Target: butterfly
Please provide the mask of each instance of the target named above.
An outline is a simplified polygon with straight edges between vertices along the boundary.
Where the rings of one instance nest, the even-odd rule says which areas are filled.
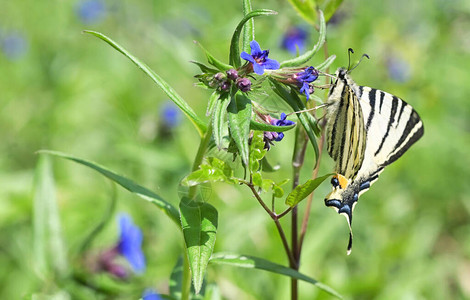
[[[354,208],[360,196],[369,189],[386,166],[392,163],[405,153],[415,142],[423,136],[424,130],[423,123],[418,114],[411,106],[401,99],[389,93],[369,87],[357,85],[349,75],[349,70],[340,67],[335,74],[336,80],[329,92],[327,104],[327,127],[326,131],[327,143],[327,151],[335,162],[335,174],[331,180],[333,191],[326,196],[325,201],[326,206],[334,208],[338,213],[346,217],[350,231],[347,252],[350,255],[352,244],[352,217]]]

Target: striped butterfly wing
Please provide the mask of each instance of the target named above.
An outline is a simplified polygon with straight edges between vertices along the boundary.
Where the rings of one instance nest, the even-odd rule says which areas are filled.
[[[362,163],[354,178],[349,177],[343,173],[339,173],[332,178],[333,191],[325,198],[325,204],[334,208],[346,217],[350,230],[350,237],[348,247],[348,255],[352,246],[352,233],[351,226],[353,210],[360,195],[369,189],[372,184],[377,180],[384,167],[398,159],[413,144],[424,134],[423,123],[414,109],[404,101],[393,95],[386,92],[368,87],[357,86],[344,69],[339,69],[336,75],[342,75],[344,85],[343,89],[348,87],[353,90],[358,98],[363,117],[362,120],[366,134]],[[341,86],[335,85],[333,90]],[[329,123],[334,122],[330,118]]]
[[[329,94],[327,112],[328,125],[327,128],[327,150],[329,154],[335,162],[335,172],[351,179],[355,178],[363,162],[366,143],[366,133],[363,119],[363,113],[360,107],[358,91],[357,86],[349,84],[345,78],[346,74],[341,68],[337,73],[337,79]]]

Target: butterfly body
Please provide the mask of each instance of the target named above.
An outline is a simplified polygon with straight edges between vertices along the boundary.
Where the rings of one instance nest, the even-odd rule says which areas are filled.
[[[351,79],[347,70],[340,68],[336,73],[336,80],[329,92],[327,112],[327,149],[329,154],[335,162],[335,175],[332,180],[333,191],[326,196],[325,204],[333,208],[339,213],[345,216],[351,230],[352,213],[360,195],[367,191],[376,180],[385,167],[397,159],[424,134],[422,121],[414,109],[404,101],[393,95],[380,90],[358,85]],[[349,254],[352,244],[352,231],[350,231],[350,238],[348,249]]]

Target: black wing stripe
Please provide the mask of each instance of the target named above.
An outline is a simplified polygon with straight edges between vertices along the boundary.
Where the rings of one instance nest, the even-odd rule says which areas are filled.
[[[347,102],[343,113],[340,109],[339,113],[344,117],[343,123],[344,122],[341,133],[341,145],[338,149],[336,157],[339,159],[334,161],[339,161],[339,167],[338,165],[341,174],[345,174],[342,172],[343,168],[343,157],[342,155],[338,158],[339,153],[343,154],[345,152],[340,150],[345,149],[346,137],[346,132],[348,121],[347,123],[348,117],[348,113],[350,102],[350,91],[349,87],[345,85],[345,87],[343,90],[343,94],[341,98],[341,100],[343,103],[345,98]],[[348,93],[345,96],[344,93]]]
[[[340,117],[339,111],[340,112],[341,111],[343,104],[342,98],[344,93],[345,87],[345,85],[343,85],[343,89],[341,93],[341,97],[338,110],[336,116],[335,115],[335,120],[331,128],[331,134],[329,138],[328,148],[328,152],[332,158],[336,161],[336,154],[334,153],[333,152],[335,144],[336,138],[336,133],[338,129],[337,124]],[[332,90],[331,88],[331,94],[337,87],[338,81],[339,79],[335,82],[335,86]]]
[[[395,145],[394,150],[389,158],[383,165],[383,167],[393,162],[403,155],[413,144],[423,136],[424,132],[424,128],[422,122],[419,117],[417,113],[413,110],[402,135],[399,140]]]
[[[404,110],[406,106],[410,106],[408,105],[402,100],[401,101],[402,106],[401,106],[399,114],[397,120],[397,124],[399,124]]]
[[[379,113],[381,113],[382,105],[383,105],[383,101],[385,96],[385,92],[379,90],[380,94],[379,110]]]
[[[392,105],[390,113],[390,115],[386,131],[382,139],[381,143],[379,147],[374,154],[375,155],[377,155],[379,153],[383,146],[385,142],[388,137],[390,130],[391,127],[394,122],[398,104],[399,99],[395,96],[393,96],[392,99]],[[382,95],[383,94],[385,93],[381,91]]]
[[[376,93],[378,91],[375,89],[370,89],[369,94],[368,92],[368,97],[365,97],[365,99],[368,99],[370,104],[371,108],[370,114],[369,114],[366,126],[366,130],[368,130],[370,126],[374,116],[375,112]]]

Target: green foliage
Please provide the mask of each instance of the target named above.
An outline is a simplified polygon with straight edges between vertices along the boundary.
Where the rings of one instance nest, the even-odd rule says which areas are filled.
[[[236,68],[240,67],[241,63],[240,54],[240,36],[246,22],[250,20],[255,17],[266,15],[274,15],[278,13],[274,11],[267,9],[257,9],[259,10],[254,10],[249,13],[245,15],[236,28],[231,40],[229,60],[231,65],[235,66]],[[243,42],[246,43],[246,41]]]
[[[238,151],[243,163],[247,166],[248,162],[249,150],[248,141],[250,129],[250,122],[251,118],[252,110],[251,100],[239,91],[232,95],[227,111],[228,115],[228,120],[229,128],[231,136],[237,147]]]
[[[307,197],[325,180],[334,174],[335,173],[331,173],[323,176],[312,179],[307,180],[304,184],[299,185],[287,196],[286,201],[285,200],[287,206],[288,205],[292,207],[296,206],[297,204]]]
[[[238,255],[230,254],[216,253],[211,256],[210,263],[213,264],[222,264],[229,265],[241,268],[259,269],[278,274],[287,276],[307,282],[314,285],[320,289],[337,298],[342,299],[341,295],[327,285],[321,283],[316,280],[294,270],[278,264],[269,261],[261,258],[245,255]]]
[[[182,185],[189,186],[195,186],[203,183],[214,182],[220,181],[230,183],[230,182],[235,183],[233,176],[233,171],[230,166],[226,163],[214,157],[207,157],[207,163],[203,163],[198,170],[194,171],[182,180]]]
[[[180,203],[181,223],[182,228],[191,270],[192,278],[196,294],[200,292],[209,260],[214,248],[218,223],[218,214],[216,209],[210,204],[191,201],[184,197]]]
[[[206,129],[205,123],[201,120],[200,120],[192,109],[176,91],[158,75],[151,69],[145,64],[131,54],[121,46],[106,36],[98,32],[92,31],[84,31],[85,33],[89,33],[103,40],[132,61],[135,64],[155,82],[167,95],[185,114],[195,126],[201,136]]]
[[[326,22],[328,22],[343,1],[344,0],[288,0],[292,5],[303,18],[312,25],[316,24],[317,20],[322,18],[320,15],[320,11],[324,12]]]
[[[178,210],[174,206],[167,202],[161,197],[153,192],[142,186],[137,184],[131,180],[125,177],[119,175],[95,163],[82,159],[63,153],[58,152],[54,151],[45,150],[41,150],[39,153],[52,155],[70,160],[88,167],[98,172],[119,185],[131,192],[137,195],[143,199],[150,202],[154,204],[159,208],[169,217],[176,223],[179,224],[179,218],[180,218]]]
[[[231,98],[229,93],[224,93],[215,101],[212,117],[213,135],[214,141],[216,145],[219,149],[222,149],[224,145],[224,136],[228,133],[227,112],[227,108],[231,102]]]

